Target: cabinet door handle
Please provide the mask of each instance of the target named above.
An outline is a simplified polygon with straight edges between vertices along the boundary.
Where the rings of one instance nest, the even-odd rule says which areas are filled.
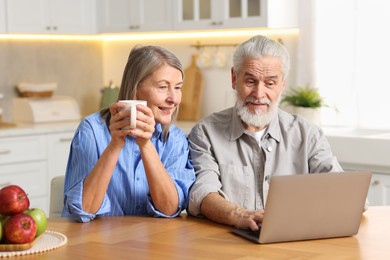
[[[63,142],[68,142],[72,141],[72,138],[60,138],[60,140],[58,141]]]
[[[214,21],[209,24],[213,26],[218,26],[223,25],[223,22],[221,21],[215,22],[217,21]]]
[[[135,30],[140,28],[140,26],[138,25],[132,25],[128,27],[130,28],[128,29]]]
[[[12,152],[9,150],[0,150],[0,155],[4,155],[9,154]]]
[[[375,180],[372,184],[372,186],[376,186],[380,184],[380,181],[379,180]]]

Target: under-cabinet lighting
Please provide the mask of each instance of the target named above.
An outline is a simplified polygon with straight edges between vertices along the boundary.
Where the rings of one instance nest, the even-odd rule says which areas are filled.
[[[145,33],[123,34],[105,34],[101,35],[102,39],[106,41],[136,40],[147,40],[170,39],[186,39],[193,38],[216,37],[229,37],[252,36],[258,34],[268,35],[279,34],[296,34],[300,31],[297,29],[279,29],[275,30],[263,29],[239,29],[234,30],[227,30],[193,31],[167,32],[157,33]]]
[[[50,40],[71,41],[76,41],[95,40],[101,40],[101,35],[64,35],[34,34],[0,34],[0,40]]]
[[[207,37],[227,37],[252,36],[256,34],[273,35],[298,34],[299,30],[297,29],[260,29],[246,29],[224,30],[196,31],[163,32],[139,33],[102,34],[94,35],[74,35],[40,34],[0,34],[0,40],[52,40],[75,41],[95,40],[110,41],[142,40],[165,39],[185,39]]]

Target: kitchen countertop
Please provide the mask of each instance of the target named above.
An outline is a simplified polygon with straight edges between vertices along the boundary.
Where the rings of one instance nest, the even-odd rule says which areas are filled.
[[[359,138],[380,139],[390,139],[390,129],[367,129],[363,128],[345,127],[321,127],[324,131],[325,135],[330,136],[340,137]]]
[[[51,133],[62,132],[75,131],[78,126],[80,121],[65,121],[63,122],[41,123],[34,124],[22,123],[18,123],[0,122],[0,137],[8,137],[24,135],[30,135]],[[196,122],[190,121],[178,121],[173,124],[182,129],[186,134],[188,134]]]
[[[334,127],[323,127],[326,136],[332,148],[333,153],[344,167],[352,169],[367,169],[379,172],[390,174],[390,162],[387,155],[390,154],[390,130],[377,130]],[[79,121],[65,121],[63,122],[44,123],[34,124],[28,124],[18,123],[14,126],[5,126],[0,123],[0,138],[9,137],[15,137],[23,135],[29,135],[50,134],[74,131],[78,128]],[[188,135],[192,128],[197,123],[193,121],[178,121],[174,124],[180,128]]]
[[[63,121],[65,122],[42,123],[37,124],[17,123],[5,123],[7,122],[0,123],[0,137],[11,137],[23,135],[34,135],[52,133],[58,133],[71,131],[75,131],[80,121]]]
[[[390,174],[390,163],[388,155],[390,154],[390,129],[362,129],[350,127],[323,127],[324,132],[331,146],[333,153],[342,165],[344,169],[357,170],[368,170],[380,173]]]
[[[195,121],[177,121],[173,124],[176,126],[182,129],[185,133],[187,135],[189,134],[192,128],[197,122]]]

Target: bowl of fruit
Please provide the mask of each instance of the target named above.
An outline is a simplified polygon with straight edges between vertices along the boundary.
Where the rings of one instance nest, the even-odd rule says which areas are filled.
[[[8,185],[0,189],[0,251],[13,251],[26,250],[32,247],[37,240],[45,233],[47,226],[47,218],[45,212],[39,208],[30,208],[30,201],[25,191],[19,185]]]

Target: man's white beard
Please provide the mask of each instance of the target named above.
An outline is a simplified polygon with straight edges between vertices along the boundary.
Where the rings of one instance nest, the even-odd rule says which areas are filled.
[[[278,108],[281,98],[282,91],[279,95],[276,101],[272,104],[270,100],[266,98],[257,100],[251,97],[247,98],[244,102],[240,97],[236,91],[236,96],[237,98],[235,106],[237,111],[238,116],[240,116],[241,120],[247,124],[254,127],[261,128],[270,124],[271,121],[277,116]],[[248,108],[245,104],[247,102],[251,102],[261,104],[265,104],[269,105],[269,111],[265,113],[262,112],[260,108],[255,109],[255,113],[251,113]]]

